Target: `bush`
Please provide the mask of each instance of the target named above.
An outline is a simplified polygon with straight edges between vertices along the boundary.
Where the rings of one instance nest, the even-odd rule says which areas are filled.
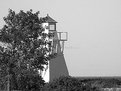
[[[114,79],[110,78],[112,79],[104,78],[79,78],[69,77],[71,76],[65,77],[63,76],[59,78],[52,81],[53,82],[47,83],[46,83],[42,89],[42,91],[101,91],[102,88],[111,87],[117,87],[118,85],[118,88],[121,84],[121,81],[117,79]]]
[[[92,88],[90,84],[88,83],[88,79],[85,83],[85,81],[81,81],[81,80],[68,76],[70,77],[65,77],[63,76],[59,78],[54,80],[54,81],[51,82],[46,84],[43,88],[42,91],[97,91],[97,89],[96,88]]]

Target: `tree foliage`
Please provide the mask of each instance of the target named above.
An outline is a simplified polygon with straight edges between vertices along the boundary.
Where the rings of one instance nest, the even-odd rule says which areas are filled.
[[[8,14],[7,17],[4,17],[4,20],[6,24],[3,27],[0,31],[0,45],[1,43],[0,50],[0,75],[2,80],[5,79],[4,81],[7,81],[8,75],[11,80],[11,89],[17,89],[18,87],[17,80],[22,77],[25,76],[25,79],[28,74],[32,74],[33,76],[38,75],[38,70],[43,70],[44,66],[42,65],[47,65],[49,60],[51,56],[51,54],[49,54],[49,40],[47,40],[48,36],[48,34],[44,33],[44,29],[41,24],[47,20],[47,17],[41,18],[39,18],[39,12],[33,13],[32,10],[25,12],[22,10],[18,13],[14,13],[16,12],[10,9]],[[41,79],[42,81],[42,78]],[[13,81],[15,82],[12,82]]]
[[[30,76],[27,75],[25,76],[21,76],[21,77],[18,81],[18,89],[22,91],[32,91],[30,90],[35,91],[41,91],[39,90],[43,87],[44,83],[44,80],[42,80],[41,76],[37,75],[38,76],[28,75]]]

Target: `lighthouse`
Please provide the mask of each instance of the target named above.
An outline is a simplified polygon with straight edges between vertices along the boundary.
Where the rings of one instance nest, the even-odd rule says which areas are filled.
[[[43,78],[46,82],[50,82],[57,78],[59,78],[61,76],[69,76],[69,74],[66,63],[64,56],[64,44],[66,40],[67,42],[68,34],[67,32],[59,32],[56,30],[56,26],[57,22],[48,15],[47,16],[47,21],[43,23],[43,27],[44,27],[46,31],[48,31],[49,34],[54,35],[49,38],[49,39],[51,42],[51,54],[57,54],[55,58],[53,58],[50,60],[49,61],[48,66],[47,66],[45,71],[43,73]]]

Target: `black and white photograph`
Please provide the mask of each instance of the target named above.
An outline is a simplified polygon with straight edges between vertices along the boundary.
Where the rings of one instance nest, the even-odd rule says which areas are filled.
[[[0,0],[0,91],[121,91],[121,36],[121,0]]]

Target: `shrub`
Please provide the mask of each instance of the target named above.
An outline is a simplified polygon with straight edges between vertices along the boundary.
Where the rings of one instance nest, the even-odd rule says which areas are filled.
[[[97,91],[97,89],[96,88],[92,88],[90,84],[89,85],[88,80],[85,82],[75,78],[69,76],[67,77],[62,76],[62,77],[59,78],[52,81],[53,82],[48,83],[43,87],[42,91]]]

